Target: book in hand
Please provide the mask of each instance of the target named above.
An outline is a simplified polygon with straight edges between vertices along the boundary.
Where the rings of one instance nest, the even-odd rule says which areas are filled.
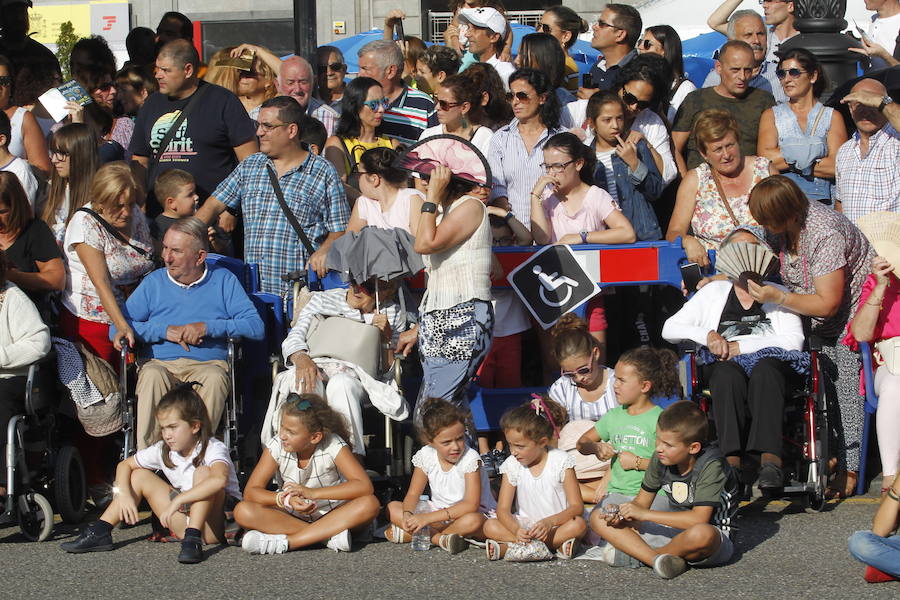
[[[68,114],[66,107],[67,101],[72,101],[84,106],[92,102],[90,95],[76,80],[70,80],[62,85],[49,90],[40,96],[38,100],[56,122],[62,121]]]

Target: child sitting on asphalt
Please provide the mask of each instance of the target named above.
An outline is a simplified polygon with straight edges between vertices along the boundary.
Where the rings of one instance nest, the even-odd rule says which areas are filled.
[[[466,446],[466,423],[468,415],[456,406],[440,398],[426,399],[422,412],[422,423],[419,435],[425,445],[411,458],[414,468],[408,491],[402,502],[395,501],[388,504],[387,511],[391,524],[386,531],[387,540],[396,543],[412,542],[412,534],[429,525],[433,532],[432,543],[454,555],[468,548],[467,538],[484,539],[482,528],[487,514],[492,514],[497,505],[491,493],[489,482],[476,451]],[[415,509],[427,485],[431,493],[430,512],[415,514]]]
[[[77,539],[61,544],[61,549],[71,553],[81,553],[113,550],[112,530],[122,520],[132,526],[139,521],[138,507],[145,498],[163,526],[169,528],[183,543],[178,559],[182,563],[197,563],[203,560],[203,543],[225,543],[225,514],[241,497],[234,466],[226,446],[214,436],[206,407],[192,383],[175,387],[162,397],[156,411],[156,417],[163,439],[118,464],[112,501],[99,519],[86,526]],[[155,471],[161,471],[169,482],[164,481]]]
[[[709,423],[706,415],[691,401],[679,401],[661,413],[657,423],[655,453],[649,461],[639,495],[631,502],[620,504],[618,512],[609,515],[596,510],[591,517],[591,528],[617,549],[653,568],[655,573],[666,580],[682,574],[689,565],[696,567],[709,567],[725,564],[732,556],[731,526],[739,505],[736,476],[716,446],[706,444]],[[667,530],[668,543],[658,548],[651,547],[639,534],[637,528],[643,523],[654,523]],[[652,510],[651,504],[661,489],[670,503],[667,511]]]

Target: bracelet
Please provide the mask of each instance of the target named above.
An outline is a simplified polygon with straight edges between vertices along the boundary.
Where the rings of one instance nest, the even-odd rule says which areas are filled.
[[[877,303],[872,303],[867,300],[865,303],[867,305],[879,308],[879,310],[883,309],[883,299]]]
[[[896,501],[900,502],[900,496],[898,496],[896,492],[894,492],[893,488],[889,487],[887,491],[887,496],[893,500]]]
[[[514,218],[514,215],[512,211],[509,211],[503,218],[504,222],[508,223],[510,220]]]
[[[453,521],[452,516],[449,510],[449,508],[446,508],[444,509],[447,515],[447,521]]]
[[[538,200],[542,199],[542,197],[541,195],[534,192],[531,192],[530,194],[531,196],[540,199]]]
[[[782,296],[778,303],[776,304],[779,306],[784,306],[788,296],[787,292],[782,290]]]
[[[405,510],[401,513],[404,514],[409,513],[410,515],[414,515],[413,511],[407,510]]]
[[[283,491],[281,490],[275,492],[275,503],[276,507],[284,509]]]

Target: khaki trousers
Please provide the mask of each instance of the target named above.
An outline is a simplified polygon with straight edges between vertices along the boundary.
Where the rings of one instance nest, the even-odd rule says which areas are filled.
[[[216,431],[224,410],[226,397],[230,390],[230,383],[227,360],[199,361],[187,358],[170,360],[150,359],[139,368],[136,390],[137,396],[137,445],[139,450],[149,446],[159,439],[158,427],[155,416],[157,404],[166,393],[180,382],[195,381],[203,384],[196,388],[208,410],[213,430]]]

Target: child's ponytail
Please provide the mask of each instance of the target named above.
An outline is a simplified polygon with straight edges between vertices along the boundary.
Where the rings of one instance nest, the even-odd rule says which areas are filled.
[[[542,396],[535,395],[531,401],[506,411],[501,418],[500,425],[502,430],[514,429],[518,431],[527,439],[538,442],[543,438],[553,439],[558,436],[559,431],[566,422],[568,417],[566,409],[546,395]]]
[[[683,399],[683,391],[678,372],[678,356],[670,349],[659,349],[648,346],[641,346],[627,351],[620,357],[619,361],[634,367],[640,378],[651,382],[650,397],[669,397],[674,396],[679,399]]]
[[[290,393],[282,406],[282,416],[296,416],[311,434],[318,432],[334,435],[349,443],[351,437],[347,423],[343,416],[332,409],[323,398],[316,394],[308,393],[302,394]]]
[[[417,431],[420,441],[426,445],[432,442],[440,431],[457,423],[462,423],[466,430],[472,429],[470,415],[455,405],[440,398],[431,397],[424,400],[421,412],[421,424]]]

